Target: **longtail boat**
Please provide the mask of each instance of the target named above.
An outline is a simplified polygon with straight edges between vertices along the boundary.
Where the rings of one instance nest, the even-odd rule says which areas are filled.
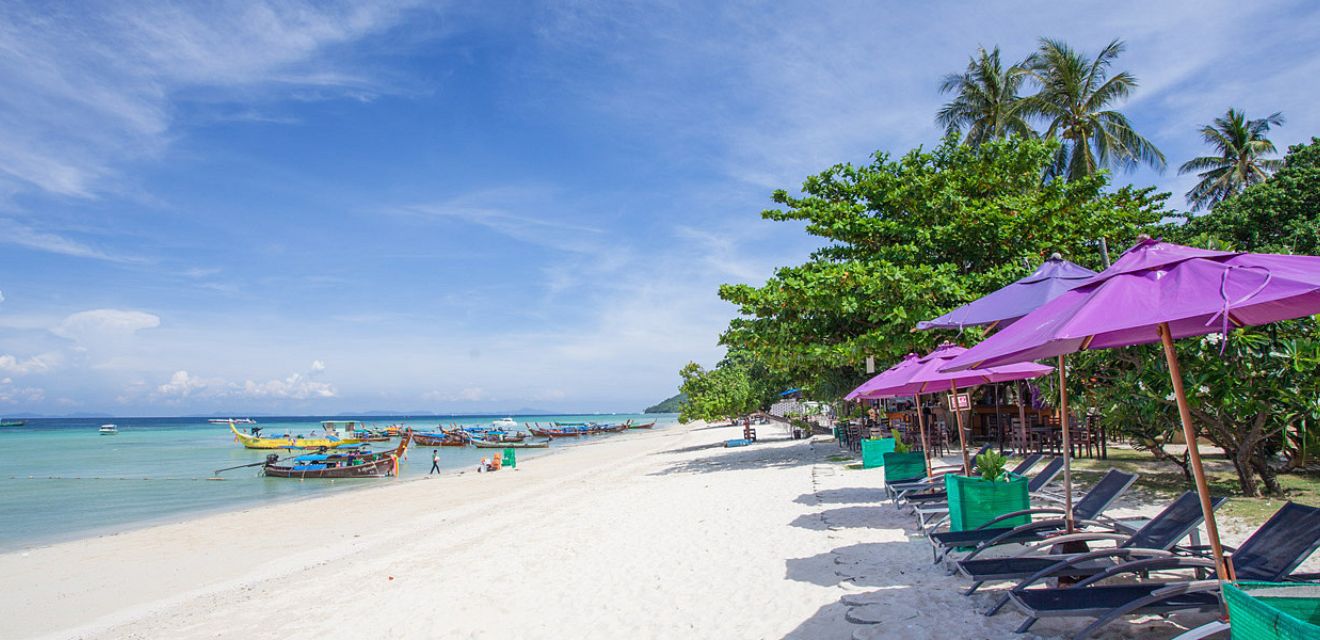
[[[619,433],[627,430],[628,427],[626,423],[604,426],[598,426],[593,429],[593,433]]]
[[[627,424],[627,429],[650,429],[654,427],[656,423],[656,420],[649,423],[639,424],[632,424],[630,420]]]
[[[232,422],[229,427],[234,434],[236,440],[246,448],[253,449],[327,449],[359,444],[360,440],[353,438],[342,438],[331,435],[323,437],[266,437],[240,432]]]
[[[409,435],[405,434],[396,449],[373,452],[333,452],[303,455],[282,460],[275,454],[269,454],[262,472],[268,477],[308,479],[357,478],[394,476],[398,474],[398,462],[402,457],[409,443]]]
[[[469,438],[460,434],[448,432],[410,432],[413,442],[419,446],[430,446],[459,447],[466,446]]]
[[[495,449],[512,448],[519,449],[542,448],[547,448],[550,443],[549,439],[542,441],[504,442],[493,442],[474,439],[470,442],[474,447],[484,449]]]
[[[529,426],[528,429],[533,435],[540,437],[575,437],[590,434],[585,428],[577,427],[547,428],[541,428],[537,422],[537,426]]]

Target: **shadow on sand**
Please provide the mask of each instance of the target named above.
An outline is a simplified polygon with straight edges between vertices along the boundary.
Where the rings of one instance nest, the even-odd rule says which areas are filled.
[[[829,504],[881,503],[887,500],[884,489],[879,487],[852,487],[839,489],[828,489],[801,495],[793,501],[805,505]]]
[[[730,471],[775,468],[788,468],[814,465],[822,462],[823,458],[814,451],[806,451],[800,446],[765,448],[754,444],[745,448],[729,451],[716,444],[712,450],[719,450],[721,454],[701,457],[676,463],[667,468],[652,473],[651,475],[665,475],[685,473],[708,473]],[[708,447],[687,448],[686,452],[702,451]],[[675,449],[664,453],[684,453],[684,449]]]

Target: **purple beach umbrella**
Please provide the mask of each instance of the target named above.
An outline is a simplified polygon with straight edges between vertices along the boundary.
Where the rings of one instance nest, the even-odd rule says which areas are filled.
[[[1003,366],[966,370],[948,373],[942,371],[952,360],[968,350],[952,343],[946,342],[930,353],[914,360],[910,356],[894,368],[885,385],[876,385],[861,394],[861,398],[878,398],[927,394],[947,391],[957,395],[958,389],[976,385],[1033,378],[1048,374],[1052,371],[1052,367],[1030,363],[1017,363]],[[958,424],[958,430],[963,459],[964,473],[970,474],[970,462],[967,451],[965,431],[961,411],[953,407]]]
[[[1058,356],[1061,366],[1068,352],[1161,342],[1169,369],[1219,578],[1228,578],[1194,429],[1172,340],[1217,332],[1226,334],[1234,327],[1264,324],[1320,314],[1320,257],[1309,256],[1210,251],[1143,238],[1108,269],[1058,297],[950,361],[947,372]]]
[[[1060,254],[1055,253],[1028,276],[932,320],[919,322],[916,327],[919,331],[939,328],[956,329],[972,326],[988,325],[1001,328],[1028,314],[1059,295],[1076,287],[1097,273],[1091,270],[1063,259]]]

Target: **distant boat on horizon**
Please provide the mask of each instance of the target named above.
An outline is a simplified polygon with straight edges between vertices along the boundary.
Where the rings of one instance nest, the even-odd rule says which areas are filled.
[[[100,435],[117,435],[119,432],[116,424],[104,424],[100,426],[98,431]]]
[[[16,427],[23,426],[27,423],[25,420],[17,419],[0,419],[0,427]]]
[[[213,418],[208,420],[209,423],[214,424],[226,425],[232,422],[236,424],[257,424],[252,418]]]

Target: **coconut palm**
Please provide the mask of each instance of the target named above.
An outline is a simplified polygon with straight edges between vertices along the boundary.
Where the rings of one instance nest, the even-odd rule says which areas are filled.
[[[1042,39],[1039,50],[1025,63],[1031,76],[1040,86],[1039,93],[1024,100],[1023,110],[1028,114],[1048,121],[1045,136],[1061,141],[1050,175],[1072,179],[1093,174],[1103,168],[1132,169],[1143,162],[1161,171],[1165,165],[1165,158],[1155,145],[1137,133],[1123,114],[1110,108],[1115,103],[1126,99],[1137,85],[1136,77],[1125,71],[1110,76],[1110,66],[1124,49],[1122,41],[1113,40],[1092,60],[1058,40]]]
[[[1202,180],[1185,194],[1195,210],[1213,207],[1219,202],[1251,185],[1264,180],[1283,165],[1283,160],[1262,158],[1262,156],[1278,152],[1273,144],[1266,136],[1272,127],[1284,124],[1283,114],[1276,112],[1262,119],[1248,120],[1244,112],[1230,108],[1224,116],[1216,118],[1213,125],[1204,126],[1201,130],[1203,140],[1217,151],[1219,155],[1198,157],[1183,164],[1179,169],[1179,174],[1196,173]]]
[[[975,146],[992,139],[1016,135],[1032,138],[1035,134],[1021,112],[1021,99],[1018,92],[1026,77],[1026,70],[1020,65],[1003,66],[998,46],[988,53],[982,46],[970,59],[963,74],[946,74],[941,86],[941,93],[952,93],[955,97],[937,112],[937,122],[946,128],[947,133],[957,135],[966,129],[965,143]]]

